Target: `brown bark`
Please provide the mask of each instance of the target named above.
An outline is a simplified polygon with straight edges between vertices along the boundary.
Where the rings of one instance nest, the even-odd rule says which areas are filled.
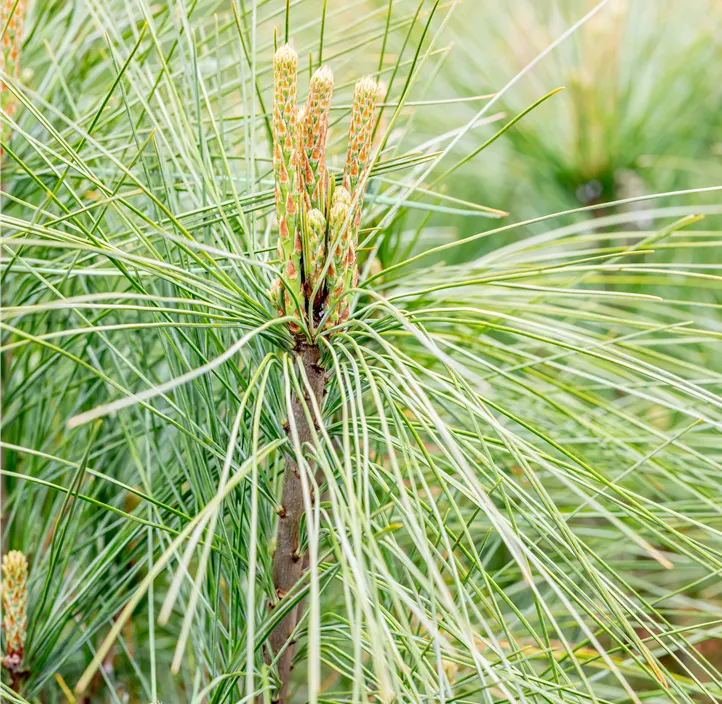
[[[12,670],[10,672],[10,687],[15,693],[20,693],[24,677],[22,673],[18,671]]]
[[[272,573],[273,583],[279,600],[292,589],[302,576],[305,568],[305,561],[300,553],[300,524],[304,511],[304,504],[302,483],[295,457],[287,452],[285,460],[282,495]],[[325,384],[325,371],[320,365],[320,353],[317,347],[300,340],[297,344],[297,352],[316,401],[320,409],[322,403]],[[297,606],[280,621],[271,634],[270,643],[274,656],[283,648],[297,624],[300,616],[300,610]],[[286,704],[294,650],[294,644],[290,642],[278,660],[277,664],[280,686],[274,701]],[[292,414],[301,446],[312,441],[312,431],[301,401],[294,392],[292,399]],[[306,405],[313,414],[311,399],[305,398]]]

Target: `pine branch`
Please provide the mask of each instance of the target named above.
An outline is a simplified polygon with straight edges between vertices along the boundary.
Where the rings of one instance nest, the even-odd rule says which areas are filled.
[[[302,577],[304,570],[304,561],[300,551],[300,525],[304,510],[303,488],[298,465],[292,454],[286,453],[281,505],[279,516],[272,574],[273,582],[277,598],[282,599]],[[275,701],[286,704],[295,644],[288,641],[300,618],[300,606],[296,606],[277,625],[269,638],[273,654],[277,654],[285,647],[278,661],[278,670],[280,685]],[[325,370],[320,364],[319,348],[299,338],[297,352],[319,408],[322,403],[325,387]],[[312,431],[302,402],[294,392],[292,399],[293,421],[298,434],[298,440],[301,447],[312,440]]]

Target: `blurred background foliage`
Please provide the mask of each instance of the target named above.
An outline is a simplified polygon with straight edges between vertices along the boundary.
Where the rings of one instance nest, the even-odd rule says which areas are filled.
[[[713,0],[686,2],[675,0],[613,0],[539,64],[504,97],[503,108],[513,115],[558,85],[566,88],[514,128],[478,161],[459,173],[453,187],[468,196],[479,194],[522,219],[554,210],[715,183],[722,177],[722,86],[716,68],[722,63],[722,6]],[[451,19],[448,34],[453,45],[441,70],[444,79],[434,83],[440,97],[466,96],[493,92],[517,73],[595,3],[558,0],[513,0],[503,3],[462,2]],[[438,122],[450,118],[449,109],[433,108],[424,113],[430,134]],[[472,117],[472,108],[459,105],[454,108],[454,119],[463,120]]]

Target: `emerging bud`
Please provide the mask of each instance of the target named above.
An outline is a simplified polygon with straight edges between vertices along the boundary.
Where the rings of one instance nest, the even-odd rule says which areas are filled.
[[[269,296],[279,315],[281,316],[285,315],[284,291],[282,283],[280,279],[275,279],[273,282],[269,291]]]
[[[326,232],[326,220],[322,212],[317,209],[313,209],[308,212],[306,224],[306,230],[309,246],[310,260],[307,269],[309,277],[309,296],[319,281],[325,265],[326,251],[326,244],[325,240]]]
[[[326,277],[327,299],[326,304],[327,310],[331,311],[327,321],[327,327],[332,327],[339,322],[343,310],[348,304],[344,296],[347,290],[346,281],[349,264],[355,269],[355,254],[350,234],[351,223],[349,222],[350,214],[351,197],[345,187],[341,186],[334,191],[329,220],[329,256],[331,260]]]
[[[276,52],[274,56],[274,87],[279,106],[289,106],[295,101],[298,63],[298,57],[294,49],[288,44],[283,44]]]
[[[334,191],[330,213],[330,244],[336,241],[338,233],[342,233],[342,229],[348,217],[348,214],[351,203],[351,197],[348,191],[345,187],[341,186]]]
[[[278,49],[274,57],[274,93],[272,129],[273,133],[273,159],[276,201],[276,213],[279,224],[279,246],[282,270],[287,279],[287,283],[297,298],[301,301],[302,283],[298,274],[301,270],[302,249],[299,245],[301,240],[300,186],[298,164],[298,152],[299,136],[297,98],[297,76],[298,58],[296,52],[286,43]],[[284,308],[288,313],[296,307],[282,306],[276,299],[276,309]]]
[[[326,147],[329,113],[333,90],[333,75],[329,66],[322,66],[313,75],[310,82],[308,95],[301,121],[302,162],[300,169],[308,206],[323,211],[327,192]]]
[[[365,183],[359,186],[359,182],[363,179],[370,162],[372,138],[376,119],[375,111],[378,94],[378,83],[370,76],[366,76],[358,81],[355,86],[353,99],[351,121],[348,138],[348,146],[343,178],[343,184],[356,202],[355,209],[359,214],[363,203]],[[356,227],[352,235],[355,241]]]
[[[12,670],[17,670],[23,658],[26,633],[27,580],[28,571],[27,560],[21,551],[11,551],[2,558],[2,582],[0,586],[6,647],[5,665]]]

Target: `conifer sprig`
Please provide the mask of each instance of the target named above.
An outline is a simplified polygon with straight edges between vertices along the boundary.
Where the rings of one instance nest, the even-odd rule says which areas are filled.
[[[349,316],[348,290],[357,284],[356,242],[370,157],[378,88],[377,82],[370,76],[360,79],[355,86],[342,186],[338,188],[329,203],[330,182],[326,161],[329,113],[333,90],[333,75],[329,66],[322,66],[311,77],[307,99],[303,108],[296,107],[298,57],[289,44],[278,49],[274,58],[274,83],[273,138],[276,211],[279,228],[278,254],[283,278],[287,279],[289,290],[284,291],[281,278],[273,283],[271,297],[279,313],[299,316],[290,296],[295,295],[302,306],[310,331],[317,322],[327,321],[326,328],[344,321]],[[300,324],[291,324],[292,332],[299,334]]]
[[[691,176],[677,164],[643,165],[649,191],[567,212],[529,201],[542,178],[503,194],[515,210],[533,209],[535,218],[491,228],[476,218],[483,206],[463,200],[465,190],[494,169],[476,156],[499,135],[515,133],[521,111],[480,145],[476,128],[496,121],[534,65],[504,82],[492,75],[492,101],[467,91],[457,96],[443,81],[463,78],[442,40],[455,25],[440,12],[479,3],[375,3],[382,11],[330,3],[328,27],[302,3],[146,3],[107,0],[86,3],[39,2],[25,22],[19,79],[2,75],[21,100],[2,172],[2,473],[2,555],[14,548],[27,552],[27,636],[18,670],[8,670],[1,606],[0,699],[19,702],[255,702],[679,702],[720,701],[722,673],[713,648],[718,639],[719,529],[722,381],[715,365],[722,309],[716,308],[719,192],[712,188],[654,194],[653,173],[679,189]],[[287,34],[301,19],[304,46],[333,58],[336,80],[361,61],[393,79],[386,112],[404,144],[375,170],[376,144],[354,190],[370,182],[360,225],[374,229],[368,252],[345,246],[352,194],[332,196],[342,185],[355,76],[335,96],[341,125],[329,126],[327,199],[320,209],[299,207],[303,246],[298,324],[309,338],[289,332],[282,275],[281,318],[257,297],[273,254],[235,241],[267,225],[265,173],[273,153],[262,125],[273,120],[272,53],[256,35],[286,4]],[[710,95],[680,87],[666,102],[694,102],[700,154],[710,152],[701,108]],[[534,130],[539,164],[564,150],[554,129]],[[306,103],[309,64],[299,57],[296,109]],[[662,86],[635,68],[627,70],[642,93]],[[369,275],[356,297],[347,260]],[[704,184],[709,160],[695,159],[694,180]],[[325,263],[310,300],[308,280]],[[535,53],[551,28],[527,43]],[[638,113],[669,124],[662,110]],[[326,250],[313,247],[322,224]],[[665,155],[676,133],[661,134]]]

